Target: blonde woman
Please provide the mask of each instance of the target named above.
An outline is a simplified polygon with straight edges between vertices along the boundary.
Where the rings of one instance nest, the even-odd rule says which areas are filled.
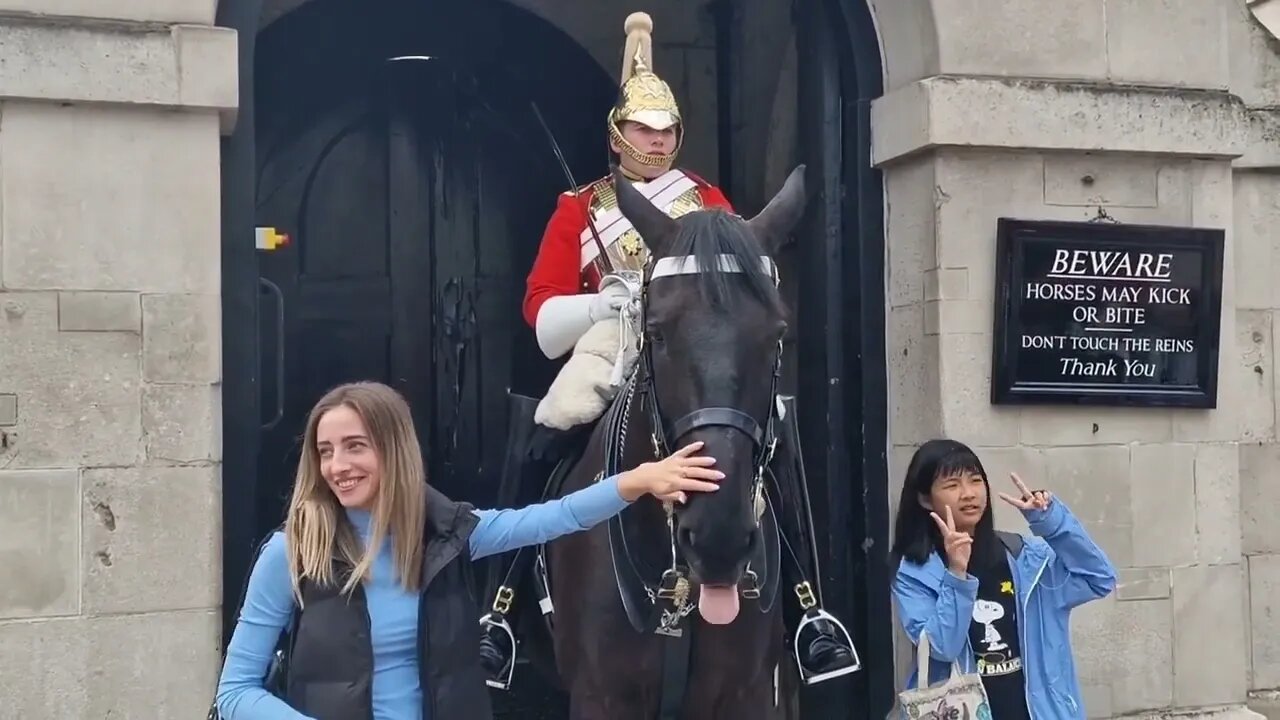
[[[693,455],[701,444],[687,446],[666,459],[641,466],[560,499],[516,510],[479,510],[449,500],[426,484],[419,446],[407,404],[395,390],[373,382],[339,386],[324,396],[310,413],[305,432],[304,448],[284,529],[268,538],[254,565],[218,687],[216,706],[225,720],[419,720],[484,720],[492,716],[479,658],[477,608],[466,586],[471,560],[589,529],[613,516],[645,494],[684,503],[687,492],[715,491],[722,476],[711,458]],[[281,633],[293,623],[285,697],[277,697],[264,688],[264,678]]]

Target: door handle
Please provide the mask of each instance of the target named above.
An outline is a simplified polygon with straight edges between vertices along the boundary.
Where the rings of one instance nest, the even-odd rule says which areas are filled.
[[[261,287],[276,297],[276,317],[277,321],[276,334],[277,345],[276,352],[276,403],[275,412],[272,419],[260,426],[262,431],[272,430],[284,417],[285,385],[285,303],[282,291],[278,285],[265,278],[259,278]]]

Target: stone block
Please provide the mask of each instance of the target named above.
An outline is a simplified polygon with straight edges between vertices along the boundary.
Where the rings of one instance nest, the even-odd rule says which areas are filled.
[[[975,446],[1011,446],[1017,444],[1021,410],[1017,407],[995,406],[990,403],[991,335],[944,334],[938,336],[940,367],[940,401],[944,434]]]
[[[1252,133],[1249,117],[1239,99],[1225,92],[1141,87],[989,77],[933,76],[890,92],[872,103],[872,157],[878,166],[931,149],[946,147],[973,147],[1051,151],[1146,153],[1182,157],[1236,158],[1249,149]],[[900,123],[902,117],[925,119],[919,122]],[[1028,37],[1039,43],[1045,35],[1036,33]],[[1008,185],[1006,192],[1019,192],[1016,186]]]
[[[1173,700],[1173,650],[1174,626],[1171,600],[1119,602],[1110,597],[1078,607],[1072,615],[1072,639],[1081,686],[1110,687],[1110,716],[1115,717],[1143,710],[1169,707]],[[1100,717],[1099,708],[1086,709],[1089,717]]]
[[[1249,560],[1250,635],[1252,655],[1252,688],[1280,688],[1280,554],[1253,555]]]
[[[1274,377],[1275,367],[1273,360],[1273,325],[1275,318],[1271,310],[1237,310],[1236,315],[1236,328],[1233,346],[1224,344],[1224,350],[1234,349],[1239,359],[1239,365],[1244,371],[1240,379],[1243,384],[1240,404],[1235,410],[1240,416],[1240,440],[1262,442],[1273,440],[1276,436],[1275,422],[1276,390]],[[1232,357],[1224,352],[1221,357]]]
[[[1240,447],[1233,443],[1222,444],[1204,444],[1196,447],[1195,472],[1197,559],[1201,565],[1237,565],[1241,560],[1241,544],[1239,459]]]
[[[1238,95],[1248,104],[1255,107],[1280,106],[1280,58],[1275,51],[1275,40],[1263,25],[1257,22],[1243,0],[1227,3],[1227,25],[1229,66],[1232,92]]]
[[[13,394],[0,394],[0,427],[11,427],[17,425],[18,413],[17,396]]]
[[[1039,407],[1029,406],[1022,409],[1021,443],[1032,445],[1105,445],[1130,442],[1144,442],[1151,443],[1169,440],[1172,436],[1172,426],[1169,414],[1138,409],[1071,407]]]
[[[1273,230],[1280,224],[1280,177],[1271,173],[1236,171],[1233,183],[1233,242],[1240,251],[1235,253],[1236,309],[1272,309],[1280,307],[1280,292],[1273,281],[1280,273],[1280,239]]]
[[[1174,632],[1174,701],[1177,706],[1190,707],[1244,703],[1247,695],[1247,656],[1243,614],[1240,600],[1243,588],[1241,565],[1207,566],[1173,568],[1172,573]]]
[[[221,378],[221,325],[220,298],[216,295],[149,295],[142,296],[143,358],[143,378],[150,382],[177,383],[217,383]]]
[[[1116,567],[1134,566],[1135,540],[1132,526],[1135,521],[1129,484],[1130,450],[1129,446],[1096,446],[1092,447],[1063,447],[1045,448],[1044,454],[1047,477],[1041,484],[1063,501],[1080,520],[1096,543],[1101,547]]]
[[[1232,303],[1228,301],[1234,298],[1234,279],[1232,223],[1234,208],[1234,180],[1230,159],[1226,158],[1198,159],[1189,161],[1191,191],[1191,223],[1196,226],[1226,229],[1226,242],[1224,262],[1224,307],[1229,307]]]
[[[32,13],[44,15],[160,23],[193,23],[211,25],[215,22],[216,0],[0,0],[0,13]]]
[[[1280,553],[1280,524],[1277,520],[1277,510],[1280,506],[1280,443],[1241,443],[1239,447],[1239,486],[1242,552],[1246,555]]]
[[[0,457],[11,469],[95,465],[131,465],[140,457],[141,427],[139,401],[139,336],[125,333],[59,333],[56,293],[0,293],[0,368],[4,368],[3,388],[20,391],[22,411],[15,429],[8,433],[7,450],[0,447]]]
[[[154,23],[69,22],[42,17],[7,17],[0,29],[0,97],[69,103],[97,103],[117,105],[148,105],[164,109],[180,108],[189,99],[195,108],[217,113],[229,127],[239,102],[234,91],[238,79],[237,36],[233,29],[206,27],[191,31],[201,37],[183,47],[184,32]]]
[[[886,90],[896,89],[921,78],[937,74],[939,60],[938,33],[934,18],[934,11],[932,2],[902,2],[898,0],[869,0],[868,3],[877,22],[884,61],[885,86]]]
[[[968,268],[937,268],[924,271],[924,301],[949,300],[962,300],[968,298]]]
[[[1277,141],[1280,137],[1280,110],[1273,108],[1251,108],[1246,110],[1247,126],[1246,147],[1242,155],[1233,160],[1232,165],[1237,170],[1247,170],[1268,169],[1280,166],[1280,145]]]
[[[935,27],[939,29],[940,69],[942,73],[968,75],[1103,79],[1107,74],[1107,42],[1103,0],[1083,0],[1069,4],[1046,4],[1032,0],[1005,0],[997,4],[980,0],[954,0],[933,5]]]
[[[939,349],[937,339],[924,336],[922,308],[918,305],[895,308],[889,311],[886,345],[888,358],[891,403],[889,410],[893,441],[898,444],[919,443],[942,435],[940,400]]]
[[[1197,558],[1195,476],[1196,446],[1187,444],[1155,444],[1151,445],[1134,445],[1131,449],[1131,465],[1129,487],[1131,494],[1133,546],[1133,561],[1125,564],[1135,567],[1161,567],[1193,564]]]
[[[935,164],[937,235],[937,267],[966,268],[968,278],[968,299],[992,304],[995,285],[995,218],[1043,214],[1044,170],[1043,158],[1036,154],[1001,151],[949,150],[937,152]]]
[[[151,463],[197,463],[220,461],[222,419],[219,386],[205,385],[148,385],[144,386],[142,397],[142,425],[147,460]]]
[[[888,272],[888,301],[891,308],[917,304],[926,298],[923,286],[925,273],[937,267],[937,256],[935,228],[935,192],[933,159],[924,157],[904,162],[884,175],[887,200],[885,225]]]
[[[1138,156],[1087,153],[1082,155],[1049,155],[1045,157],[1044,195],[1046,204],[1090,207],[1110,206],[1153,208],[1159,206],[1158,179],[1163,159]]]
[[[926,302],[924,306],[925,335],[952,334],[982,334],[990,339],[993,325],[993,309],[991,301],[963,300],[939,300]]]
[[[67,619],[0,624],[0,676],[5,677],[5,717],[22,718],[129,718],[133,720],[163,720],[203,715],[212,698],[219,668],[218,615],[212,611],[188,611],[184,612]]]
[[[1086,718],[1089,720],[1111,718],[1114,713],[1112,708],[1110,687],[1102,685],[1081,685],[1080,690]]]
[[[43,470],[39,471],[0,471],[0,619],[74,614],[80,611],[80,564],[79,560],[80,534],[78,505],[79,489],[79,473],[75,470]]]
[[[216,607],[220,600],[220,482],[216,467],[192,467],[188,468],[110,469],[85,470],[83,479],[84,577],[83,594],[85,611],[94,614],[131,613]]]
[[[130,332],[137,333],[141,331],[141,312],[138,294],[122,292],[64,292],[58,294],[58,327],[65,332]]]
[[[0,121],[0,156],[4,157],[2,196],[4,249],[3,286],[12,289],[71,288],[97,290],[218,294],[220,279],[219,137],[216,118],[210,115],[170,113],[148,110],[7,103]]]
[[[156,104],[178,100],[179,86],[172,41],[167,28],[105,24],[56,24],[33,18],[8,18],[0,27],[0,40],[4,61],[0,68],[0,95],[8,98],[59,99],[93,102],[130,102]]]
[[[1128,83],[1224,89],[1228,86],[1228,54],[1226,20],[1227,3],[1203,2],[1199,0],[1126,0],[1106,4],[1106,52],[1111,79]]]
[[[1117,584],[1115,593],[1118,601],[1152,600],[1171,598],[1171,581],[1170,570],[1163,568],[1131,568],[1118,570]]]
[[[220,115],[222,132],[228,135],[233,128],[239,103],[238,72],[217,72],[211,70],[238,67],[238,45],[235,29],[194,25],[176,25],[172,30],[178,58],[179,102],[183,107],[228,110]]]

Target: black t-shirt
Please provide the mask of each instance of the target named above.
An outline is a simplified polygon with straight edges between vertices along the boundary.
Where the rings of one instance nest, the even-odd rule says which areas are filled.
[[[979,588],[969,632],[970,643],[975,654],[977,670],[981,677],[990,702],[993,720],[1029,720],[1016,613],[1017,599],[1013,584],[1011,569],[1002,551],[987,567],[971,568],[970,572],[979,580]]]

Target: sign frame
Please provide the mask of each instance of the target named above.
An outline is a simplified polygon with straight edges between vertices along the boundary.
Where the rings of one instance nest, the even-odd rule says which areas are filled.
[[[1225,238],[1225,229],[1086,221],[1031,220],[1000,217],[997,222],[995,291],[992,348],[991,403],[999,405],[1058,405],[1216,409],[1217,405]],[[1061,383],[1018,380],[1018,356],[1022,333],[1017,319],[1024,299],[1012,290],[1025,287],[1025,251],[1028,241],[1042,241],[1049,237],[1075,249],[1096,244],[1098,249],[1137,248],[1177,248],[1205,253],[1199,280],[1202,295],[1196,317],[1196,383],[1192,385],[1147,385],[1116,383]]]

